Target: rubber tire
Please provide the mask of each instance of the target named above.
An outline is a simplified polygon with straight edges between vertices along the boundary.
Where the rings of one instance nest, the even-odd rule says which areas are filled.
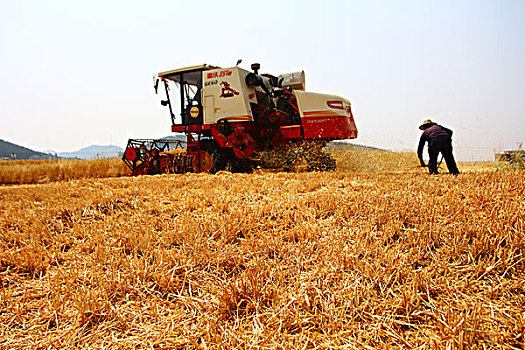
[[[221,149],[215,140],[202,140],[201,143],[200,149],[210,155],[212,160],[212,165],[208,173],[214,174],[219,171],[226,169],[226,167],[228,162],[228,158],[227,154],[225,150]]]
[[[229,168],[232,173],[253,173],[254,164],[249,159],[243,158],[244,159],[237,158],[234,154],[232,159],[231,157],[229,164]]]

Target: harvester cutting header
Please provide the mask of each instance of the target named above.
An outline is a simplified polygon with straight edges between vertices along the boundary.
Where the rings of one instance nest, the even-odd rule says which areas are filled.
[[[135,175],[169,172],[214,172],[228,168],[232,170],[249,171],[253,166],[262,165],[262,154],[273,153],[279,154],[285,169],[295,170],[300,163],[307,170],[330,170],[335,168],[335,161],[322,148],[331,140],[357,138],[357,132],[349,100],[336,96],[305,91],[304,71],[278,75],[259,74],[260,64],[251,64],[252,73],[239,67],[223,68],[204,64],[159,73],[154,79],[156,92],[166,96],[160,103],[168,107],[172,123],[171,131],[186,134],[186,142],[171,140],[129,140],[123,159]],[[176,150],[181,147],[186,152]]]

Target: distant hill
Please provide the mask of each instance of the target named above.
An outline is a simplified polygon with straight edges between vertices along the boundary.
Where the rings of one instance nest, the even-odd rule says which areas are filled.
[[[43,152],[37,152],[27,148],[2,140],[0,140],[0,158],[6,158],[13,159],[12,155],[14,154],[16,159],[31,159],[35,160],[42,159],[72,158],[83,159],[109,158],[120,157],[123,153],[123,148],[113,145],[92,145],[73,152],[58,152],[51,150],[47,150]],[[369,150],[382,150],[382,149],[374,147],[350,143],[346,141],[333,141],[329,143],[326,148],[338,150],[350,149]],[[174,134],[161,138],[167,140],[175,140],[186,141],[186,136],[183,134]]]
[[[178,133],[174,133],[176,134],[171,135],[161,138],[161,140],[174,140],[186,142],[187,140],[187,136],[184,134]]]
[[[85,159],[108,158],[113,158],[122,156],[123,150],[121,147],[113,145],[104,145],[106,146],[98,145],[90,145],[92,146],[85,147],[77,151],[69,152],[56,152],[51,150],[45,151],[54,155],[56,154],[58,157],[67,158]]]
[[[50,155],[45,153],[39,152],[34,151],[28,148],[14,144],[8,141],[0,140],[0,159],[3,158],[23,160],[28,160],[51,159],[56,159],[56,157]]]

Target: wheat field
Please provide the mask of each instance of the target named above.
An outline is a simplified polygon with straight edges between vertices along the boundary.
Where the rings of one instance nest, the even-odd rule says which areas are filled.
[[[17,184],[31,184],[46,183],[58,181],[65,181],[84,178],[97,178],[116,177],[128,175],[130,172],[123,162],[120,158],[102,158],[91,160],[70,159],[50,160],[0,160],[0,184],[8,185]]]
[[[32,185],[0,187],[0,348],[13,349],[93,348],[100,349],[148,348],[362,349],[366,348],[441,349],[520,349],[524,348],[525,318],[524,261],[525,175],[524,171],[499,171],[469,172],[456,177],[450,175],[428,176],[423,168],[397,173],[342,171],[319,173],[192,174],[90,179]]]
[[[69,159],[51,160],[0,160],[0,185],[41,184],[59,181],[66,181],[89,178],[102,178],[128,176],[131,172],[120,158],[101,158],[92,160]],[[412,152],[397,152],[377,150],[368,151],[359,149],[341,150],[336,149],[329,151],[337,162],[337,170],[343,172],[357,172],[392,173],[421,172],[416,154]],[[510,166],[507,162],[468,162],[459,164],[461,169],[468,172],[506,171],[523,170],[523,166],[518,168]],[[445,163],[440,170],[446,172]],[[262,173],[266,170],[255,170]]]

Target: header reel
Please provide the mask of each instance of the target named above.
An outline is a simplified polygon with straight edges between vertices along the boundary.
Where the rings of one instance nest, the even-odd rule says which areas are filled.
[[[132,172],[132,176],[139,175],[149,175],[165,173],[183,173],[186,154],[185,149],[187,143],[179,140],[172,140],[134,139],[129,139],[127,146],[122,158],[124,162]]]

